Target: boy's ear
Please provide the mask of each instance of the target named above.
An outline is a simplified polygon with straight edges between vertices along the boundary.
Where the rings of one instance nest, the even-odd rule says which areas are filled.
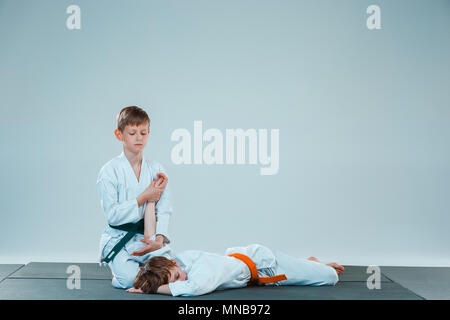
[[[122,138],[121,133],[119,129],[115,129],[114,132],[114,133],[116,137],[119,141],[122,141]]]

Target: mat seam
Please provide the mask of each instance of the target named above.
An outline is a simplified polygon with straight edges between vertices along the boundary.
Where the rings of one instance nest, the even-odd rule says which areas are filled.
[[[0,283],[1,283],[5,280],[9,278],[12,274],[18,271],[24,267],[25,267],[26,264],[21,265],[18,269],[17,269],[8,274],[8,275],[1,280],[0,279]]]
[[[423,300],[427,300],[427,299],[418,294],[412,290],[395,281],[382,272],[380,273],[383,275],[394,283],[398,284],[400,286],[405,289],[410,291],[415,295],[422,299]]]

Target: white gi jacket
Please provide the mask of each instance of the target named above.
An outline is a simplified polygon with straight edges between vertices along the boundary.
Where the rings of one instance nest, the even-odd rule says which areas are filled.
[[[257,244],[253,244],[245,247],[235,247],[226,249],[226,255],[222,255],[194,250],[185,251],[173,257],[179,263],[181,267],[187,274],[187,279],[184,281],[177,281],[169,283],[169,287],[173,296],[193,296],[202,295],[217,290],[245,287],[250,279],[251,275],[249,269],[245,263],[236,258],[228,256],[228,254],[235,253],[240,253],[249,257],[255,264],[258,270],[259,276],[273,276],[276,265],[276,258],[272,251],[266,247]]]
[[[110,247],[116,244],[127,232],[111,228],[109,224],[114,226],[129,223],[137,222],[143,218],[146,206],[146,202],[139,208],[136,198],[148,187],[152,180],[157,179],[157,173],[163,173],[167,175],[164,169],[158,162],[149,160],[143,156],[139,182],[130,164],[123,151],[120,155],[107,162],[101,169],[97,181],[97,189],[101,202],[101,206],[105,215],[108,225],[105,229],[101,237],[99,247],[99,259],[101,263],[103,257],[102,253],[105,246],[109,244]],[[165,189],[155,207],[157,220],[156,229],[156,234],[160,234],[165,237],[164,242],[169,243],[168,225],[172,210],[169,200],[168,182]],[[132,252],[141,248],[146,245],[139,241],[144,236],[140,235],[132,238],[126,245],[127,251]]]

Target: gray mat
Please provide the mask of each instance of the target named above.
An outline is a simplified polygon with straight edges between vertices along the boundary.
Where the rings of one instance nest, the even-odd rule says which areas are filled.
[[[355,282],[340,282],[334,286],[322,286],[318,287],[298,286],[258,287],[253,287],[241,289],[218,291],[208,296],[210,299],[247,300],[245,299],[266,300],[421,300],[422,298],[418,296],[411,291],[393,282],[388,282],[382,283],[380,289],[369,290],[364,282]]]
[[[446,299],[446,300],[450,299],[450,268],[446,267],[383,267],[382,272],[386,274],[389,278],[403,286],[415,292],[426,299],[433,299],[437,300]]]
[[[100,267],[98,263],[57,263],[35,262],[31,262],[12,274],[7,278],[38,278],[61,279],[67,279],[71,273],[67,273],[67,268],[72,265],[79,266],[81,274],[81,279],[107,279],[111,280],[112,276],[109,267]]]
[[[367,279],[373,274],[371,273],[367,273],[367,267],[365,266],[344,266],[344,273],[343,273],[339,276],[339,280],[340,282],[361,281],[367,281]],[[392,282],[392,281],[383,275],[383,267],[380,267],[381,275],[381,282]]]
[[[0,265],[0,282],[14,272],[23,266],[23,264],[4,264]]]
[[[204,299],[213,300],[309,300],[344,300],[348,299],[369,300],[416,300],[421,298],[409,290],[393,282],[382,283],[379,290],[368,290],[365,282],[341,282],[334,286],[311,287],[303,286],[253,287],[219,291],[210,294],[192,298],[173,297],[161,295],[130,294],[123,290],[112,288],[110,280],[81,280],[81,289],[68,290],[66,286],[66,279],[13,279],[9,278],[0,283],[0,299],[5,300],[17,299],[32,300],[40,299],[45,300],[65,300],[69,299],[98,300],[121,300],[125,299],[140,300],[164,300],[173,299],[178,300],[182,299],[186,300],[193,299],[200,300]]]
[[[108,267],[101,267],[96,263],[55,263],[31,262],[10,276],[10,278],[42,278],[65,279],[70,275],[66,271],[68,266],[73,265],[79,266],[81,271],[81,279],[111,279],[111,273]],[[340,282],[355,281],[366,281],[370,275],[366,273],[367,267],[363,266],[345,266],[345,272],[340,275]],[[381,282],[390,282],[392,281],[381,274]],[[381,272],[383,273],[383,268],[381,268]]]

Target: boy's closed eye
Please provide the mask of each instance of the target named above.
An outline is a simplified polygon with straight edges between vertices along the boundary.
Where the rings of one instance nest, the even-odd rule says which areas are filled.
[[[148,133],[145,131],[140,133],[142,134],[140,135],[145,135]],[[131,132],[128,134],[133,135],[135,134],[135,132]]]
[[[182,281],[186,280],[187,277],[184,271],[183,271],[178,267],[171,270],[171,276],[169,282]]]

